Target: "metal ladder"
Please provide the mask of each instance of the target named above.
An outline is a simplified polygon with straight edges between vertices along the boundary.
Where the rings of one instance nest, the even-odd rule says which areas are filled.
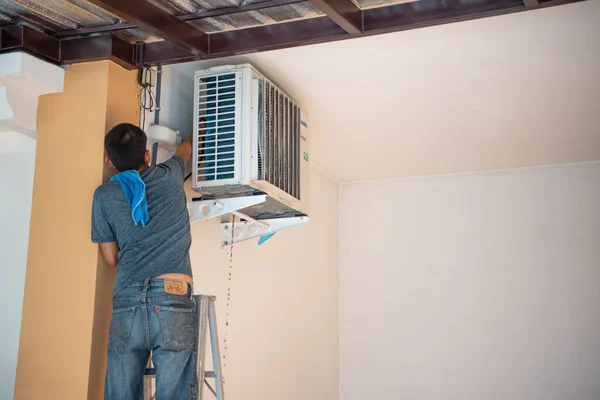
[[[198,319],[197,355],[198,387],[198,400],[203,400],[204,385],[213,393],[217,400],[224,400],[223,383],[223,379],[221,371],[221,359],[220,355],[216,321],[215,304],[216,297],[209,295],[195,295],[197,319]],[[143,400],[155,400],[155,379],[156,371],[152,366],[150,357],[145,371]],[[210,341],[213,364],[213,371],[206,371],[206,364],[205,360],[206,352],[207,335],[210,335]],[[210,378],[214,379],[214,388],[207,382]]]

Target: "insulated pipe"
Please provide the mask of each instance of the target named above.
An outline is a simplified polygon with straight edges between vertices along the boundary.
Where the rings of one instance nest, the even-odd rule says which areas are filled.
[[[154,117],[154,124],[157,125],[159,124],[160,107],[161,89],[162,65],[159,64],[157,68],[157,80],[156,99],[156,103]],[[155,166],[157,164],[158,142],[154,142],[152,148],[152,155],[151,166]]]
[[[162,70],[162,66],[160,63],[157,67],[156,99],[156,103],[154,117],[154,124],[158,125],[159,123],[160,110],[161,110],[160,106],[161,102],[161,86]]]

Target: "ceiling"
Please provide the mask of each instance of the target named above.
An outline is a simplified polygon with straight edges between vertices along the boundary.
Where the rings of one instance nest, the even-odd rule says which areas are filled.
[[[0,26],[23,22],[49,33],[59,32],[61,36],[69,36],[69,31],[75,34],[77,29],[109,26],[127,22],[116,15],[86,0],[0,0]],[[190,24],[205,33],[211,33],[241,29],[324,16],[324,13],[308,1],[288,1],[291,3],[248,11],[233,13],[211,17],[190,19]],[[151,3],[170,14],[177,16],[190,16],[207,11],[228,9],[262,3],[266,0],[147,0]],[[153,42],[161,39],[139,28],[116,30],[114,35],[133,43],[139,41]],[[415,0],[350,0],[360,9],[369,9],[414,1]]]
[[[0,0],[0,24],[8,25],[17,22],[24,22],[48,32],[56,32],[71,31],[80,28],[88,28],[113,25],[122,22],[119,17],[85,0]],[[207,33],[231,30],[320,16],[324,14],[307,1],[294,4],[278,6],[260,10],[243,12],[236,14],[193,20],[190,24]],[[210,10],[239,6],[241,0],[148,0],[154,4],[172,15],[185,15]],[[116,31],[115,35],[130,42],[143,41],[155,41],[159,39],[141,29],[135,28]],[[250,4],[257,3],[264,0],[247,0],[242,4]],[[375,4],[380,5],[391,2],[385,0],[375,0]]]
[[[251,62],[310,111],[312,160],[315,166],[339,182],[462,172],[594,160],[600,160],[600,0],[591,0],[565,6],[359,39],[256,54],[233,58],[175,65],[168,68],[182,76],[192,76],[196,69],[227,63]]]
[[[0,25],[24,22],[47,32],[60,32],[71,31],[81,28],[90,28],[114,25],[126,21],[87,0],[0,0]],[[248,11],[191,20],[189,23],[203,32],[212,33],[280,23],[323,16],[324,12],[308,1],[291,1],[290,4],[280,5]],[[207,11],[238,7],[261,3],[266,0],[147,0],[170,14],[178,16],[190,15]],[[132,42],[139,41],[151,41],[159,39],[138,28],[116,31],[115,35]],[[350,0],[360,9],[368,9],[415,1],[417,0]]]
[[[583,0],[301,0],[4,0],[0,0],[0,52],[24,51],[59,65],[109,59],[128,69],[136,69],[143,66],[222,58],[229,56],[363,37],[494,16],[559,6]]]

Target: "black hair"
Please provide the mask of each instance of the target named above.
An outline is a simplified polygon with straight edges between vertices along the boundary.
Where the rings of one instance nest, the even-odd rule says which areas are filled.
[[[112,128],[107,134],[105,138],[105,149],[108,156],[114,166],[121,172],[129,170],[136,170],[145,165],[145,155],[147,143],[147,137],[143,130],[133,124],[125,123],[121,123]]]

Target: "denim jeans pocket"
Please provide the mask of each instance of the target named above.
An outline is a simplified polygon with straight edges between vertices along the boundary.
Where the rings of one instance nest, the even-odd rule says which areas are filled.
[[[128,307],[113,310],[111,321],[109,339],[109,346],[116,352],[120,352],[128,345],[137,306],[132,306]]]
[[[175,304],[168,306],[155,306],[163,335],[164,347],[171,350],[181,350],[189,348],[194,345],[195,335],[195,317],[193,305],[183,304]]]

